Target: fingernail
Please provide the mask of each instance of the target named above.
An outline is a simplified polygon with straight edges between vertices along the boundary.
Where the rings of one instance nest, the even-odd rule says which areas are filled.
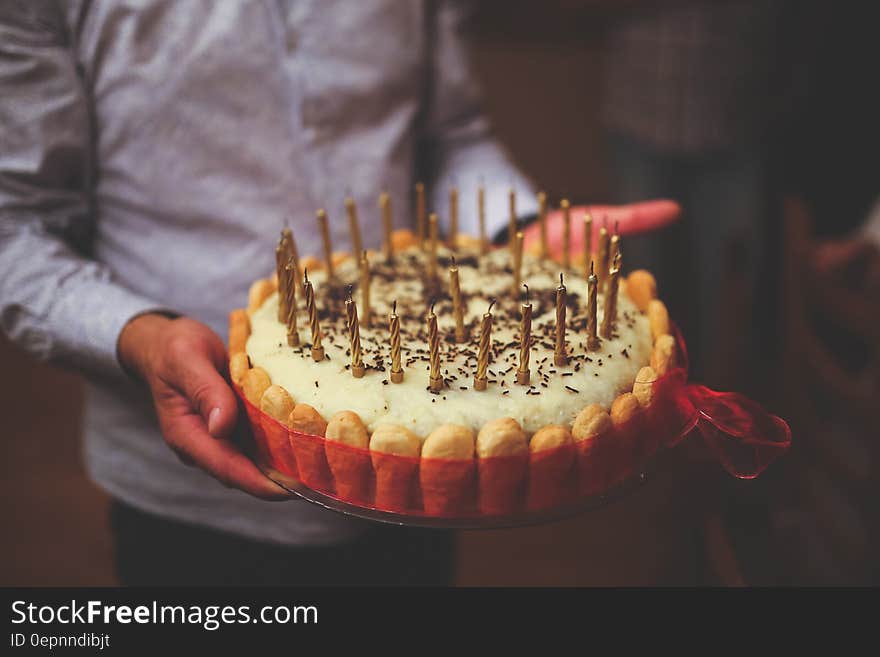
[[[217,438],[217,425],[219,421],[220,415],[220,407],[215,407],[217,408],[212,409],[208,417],[208,433],[212,435],[213,437]]]

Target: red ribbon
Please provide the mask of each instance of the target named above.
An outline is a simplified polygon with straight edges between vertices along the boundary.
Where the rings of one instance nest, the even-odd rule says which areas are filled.
[[[676,339],[682,366],[657,382],[662,386],[666,377],[677,377],[679,385],[670,387],[670,392],[663,401],[667,410],[676,406],[681,417],[689,418],[707,446],[728,473],[738,478],[752,479],[758,476],[776,459],[784,454],[791,446],[791,433],[789,425],[782,419],[768,412],[757,402],[739,393],[715,391],[701,384],[686,383],[688,360],[685,342],[676,326],[672,329]],[[676,444],[690,433],[685,430],[667,446]]]

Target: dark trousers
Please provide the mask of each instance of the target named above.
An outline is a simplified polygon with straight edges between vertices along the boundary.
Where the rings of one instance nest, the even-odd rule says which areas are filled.
[[[140,511],[115,500],[110,511],[111,528],[115,539],[117,576],[122,585],[160,586],[219,585],[242,586],[403,585],[451,585],[454,573],[454,546],[452,533],[448,531],[419,529],[376,524],[350,543],[310,547],[281,546],[253,541],[239,536],[166,519]]]

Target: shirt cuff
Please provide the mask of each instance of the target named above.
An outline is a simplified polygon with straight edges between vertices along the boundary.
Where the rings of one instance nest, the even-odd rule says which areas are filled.
[[[53,334],[66,336],[52,356],[77,367],[100,373],[128,376],[118,359],[117,346],[119,337],[126,324],[137,316],[153,312],[174,316],[178,314],[153,300],[139,295],[111,281],[92,281],[86,290],[78,290],[76,294],[67,295],[50,316],[50,322],[55,324]]]
[[[474,236],[479,234],[477,203],[477,190],[482,181],[485,191],[486,236],[491,240],[501,234],[505,235],[510,221],[509,192],[512,188],[516,194],[515,209],[518,220],[536,215],[538,207],[535,186],[511,164],[504,151],[492,140],[478,142],[467,147],[459,148],[447,157],[441,173],[434,182],[431,200],[434,208],[440,208],[441,223],[448,228],[448,196],[450,187],[456,183],[459,190],[459,231]]]

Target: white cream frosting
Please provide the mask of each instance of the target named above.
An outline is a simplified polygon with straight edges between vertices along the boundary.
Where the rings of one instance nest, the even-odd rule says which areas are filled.
[[[444,423],[464,424],[476,430],[492,419],[508,416],[518,421],[529,434],[548,424],[570,424],[583,407],[596,402],[608,409],[618,394],[631,390],[637,371],[649,361],[652,344],[648,320],[623,293],[618,298],[618,321],[614,339],[603,341],[598,351],[587,352],[585,318],[588,285],[582,272],[567,271],[565,282],[569,295],[577,295],[577,309],[568,309],[567,351],[571,359],[567,367],[554,366],[555,289],[558,284],[559,264],[524,255],[523,280],[532,290],[533,311],[530,387],[514,383],[519,354],[519,315],[522,298],[514,298],[509,270],[510,253],[502,248],[474,261],[474,251],[458,250],[461,288],[468,301],[464,320],[470,325],[470,339],[462,345],[441,339],[441,372],[449,380],[440,395],[428,391],[426,304],[416,264],[425,256],[416,248],[399,255],[395,276],[382,276],[382,254],[370,255],[375,272],[371,289],[373,327],[364,326],[361,297],[356,287],[354,295],[361,317],[360,336],[367,374],[358,380],[350,371],[349,339],[343,314],[336,313],[336,320],[322,318],[323,345],[329,358],[317,363],[312,360],[309,349],[311,339],[304,299],[297,299],[300,347],[292,348],[287,345],[286,327],[277,320],[278,294],[271,295],[251,317],[252,332],[246,347],[252,364],[262,368],[297,401],[312,405],[327,419],[343,409],[357,412],[371,431],[383,423],[403,424],[424,439],[433,429]],[[473,390],[481,318],[491,298],[496,297],[492,338],[496,353],[489,365],[489,384],[485,391]],[[390,382],[390,345],[388,324],[392,298],[397,298],[402,327],[403,383]],[[448,296],[435,306],[441,336],[452,335],[455,324]],[[337,281],[357,283],[358,273],[353,259],[336,267]],[[316,271],[312,278],[319,304],[326,304],[326,276]],[[449,269],[443,263],[438,267],[444,295],[448,291]],[[600,294],[598,306],[599,326],[604,314],[604,299]],[[379,359],[384,370],[373,369]]]

